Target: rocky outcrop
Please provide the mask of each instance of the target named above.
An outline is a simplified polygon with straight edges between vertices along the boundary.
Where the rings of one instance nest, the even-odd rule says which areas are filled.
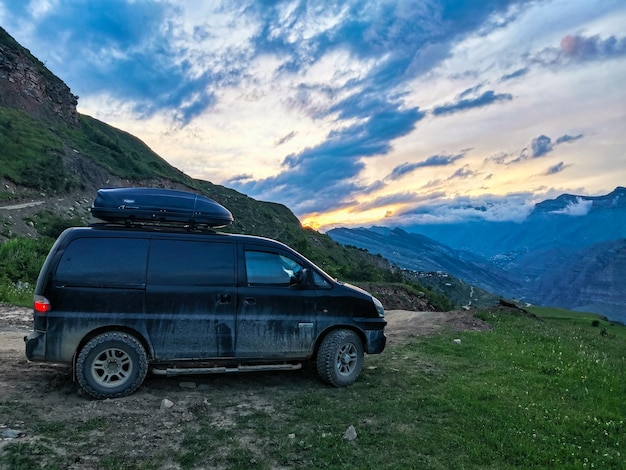
[[[403,285],[397,284],[375,283],[359,283],[359,287],[364,289],[371,293],[380,300],[386,310],[430,311],[437,311],[437,308],[433,305],[425,294],[412,292]]]
[[[78,97],[73,95],[65,83],[53,74],[36,58],[26,49],[17,43],[4,29],[0,28],[0,106],[24,110],[30,114],[39,118],[60,119],[69,124],[76,125],[78,121],[78,114],[76,109]]]

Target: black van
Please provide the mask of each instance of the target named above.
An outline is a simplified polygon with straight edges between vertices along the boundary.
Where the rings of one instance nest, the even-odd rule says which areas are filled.
[[[167,375],[246,371],[299,369],[303,360],[316,360],[320,380],[335,386],[346,386],[358,379],[363,363],[363,354],[381,354],[386,344],[384,310],[379,300],[361,289],[336,281],[300,254],[280,242],[258,237],[165,227],[95,224],[91,226],[66,229],[57,240],[44,263],[36,285],[34,304],[34,331],[25,338],[28,360],[72,364],[76,378],[85,391],[97,399],[127,396],[140,386],[149,368],[155,373]]]

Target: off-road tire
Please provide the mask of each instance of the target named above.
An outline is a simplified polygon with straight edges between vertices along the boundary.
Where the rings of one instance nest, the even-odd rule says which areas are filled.
[[[357,334],[350,330],[343,329],[330,332],[323,340],[319,348],[317,356],[317,369],[320,379],[325,383],[338,387],[344,387],[353,383],[359,377],[363,364],[363,345],[361,340]]]
[[[96,336],[87,342],[79,352],[76,363],[76,376],[81,387],[90,395],[98,399],[123,397],[133,393],[142,383],[148,371],[148,362],[145,350],[141,343],[134,337],[129,334],[121,332],[108,332]]]

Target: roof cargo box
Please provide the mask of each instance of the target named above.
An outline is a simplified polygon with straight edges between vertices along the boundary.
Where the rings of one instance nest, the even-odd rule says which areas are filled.
[[[112,223],[128,223],[141,222],[182,224],[194,226],[222,227],[233,223],[233,217],[230,211],[212,199],[193,193],[175,190],[152,188],[108,188],[99,190],[91,208],[91,212],[94,217]]]

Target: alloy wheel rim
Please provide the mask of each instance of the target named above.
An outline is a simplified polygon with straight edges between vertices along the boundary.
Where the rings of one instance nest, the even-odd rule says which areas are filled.
[[[133,370],[132,358],[125,351],[115,348],[110,348],[101,352],[94,360],[91,369],[93,378],[100,386],[107,387],[116,387],[129,380]]]
[[[355,345],[351,343],[347,343],[340,348],[338,352],[337,361],[337,370],[340,374],[345,376],[351,374],[355,370],[356,366],[358,360],[357,349]]]

